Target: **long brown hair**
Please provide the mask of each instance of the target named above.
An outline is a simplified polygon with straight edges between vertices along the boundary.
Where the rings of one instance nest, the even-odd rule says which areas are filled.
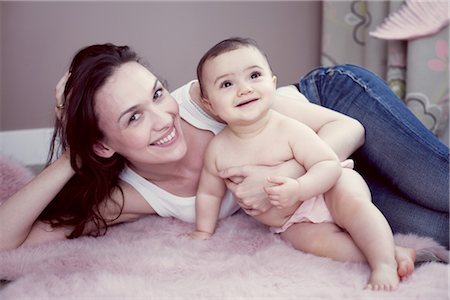
[[[67,238],[74,238],[86,234],[97,236],[106,233],[108,220],[100,213],[104,207],[106,199],[111,199],[118,206],[118,214],[114,219],[119,217],[122,212],[124,203],[123,192],[119,185],[119,176],[125,166],[125,158],[116,153],[111,158],[102,158],[94,153],[94,144],[102,139],[104,135],[99,127],[97,117],[94,110],[96,93],[114,73],[116,69],[125,63],[132,61],[141,62],[135,52],[126,46],[118,46],[111,44],[103,44],[89,46],[80,50],[73,58],[69,71],[71,75],[66,84],[64,92],[65,101],[62,117],[56,120],[47,165],[52,161],[55,155],[59,155],[65,151],[70,150],[70,162],[75,174],[40,215],[38,219],[48,222],[54,227],[60,227],[67,226],[74,228]],[[121,199],[112,199],[112,194],[117,188],[122,195]],[[92,223],[95,227],[93,231],[86,232],[86,225]]]

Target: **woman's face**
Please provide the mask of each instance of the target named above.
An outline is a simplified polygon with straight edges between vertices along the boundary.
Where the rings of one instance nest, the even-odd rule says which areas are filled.
[[[97,154],[104,156],[110,156],[116,152],[122,155],[131,163],[135,165],[144,164],[156,164],[172,162],[181,159],[186,154],[187,146],[181,129],[178,104],[163,86],[159,80],[143,66],[135,62],[130,62],[121,65],[96,94],[95,99],[95,111],[99,121],[99,125],[105,137],[96,147]]]

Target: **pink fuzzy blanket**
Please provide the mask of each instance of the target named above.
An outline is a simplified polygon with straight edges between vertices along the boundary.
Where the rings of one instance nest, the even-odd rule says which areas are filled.
[[[150,216],[129,224],[123,224],[110,228],[105,236],[97,238],[85,237],[0,252],[0,279],[12,280],[0,289],[0,299],[98,299],[132,299],[136,298],[157,299],[315,299],[448,299],[448,265],[435,262],[429,262],[416,266],[416,271],[393,292],[376,292],[363,289],[369,276],[369,270],[366,264],[336,262],[330,259],[318,257],[295,250],[267,229],[243,213],[240,212],[220,222],[217,232],[211,241],[192,241],[177,236],[191,230],[194,226],[174,219]],[[414,247],[419,250],[437,246],[432,240],[411,236],[396,235],[397,243]]]

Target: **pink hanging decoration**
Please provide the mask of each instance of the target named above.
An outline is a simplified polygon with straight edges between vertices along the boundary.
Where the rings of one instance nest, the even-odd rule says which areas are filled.
[[[369,34],[374,37],[387,40],[408,40],[434,34],[449,24],[450,2],[447,0],[406,0],[406,3],[397,11],[392,13],[386,18],[382,24]]]

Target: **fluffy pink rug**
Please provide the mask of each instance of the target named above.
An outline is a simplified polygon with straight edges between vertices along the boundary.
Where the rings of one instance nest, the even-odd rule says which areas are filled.
[[[425,263],[417,267],[413,275],[399,285],[395,292],[374,292],[363,289],[369,275],[369,268],[364,264],[338,262],[296,251],[251,218],[242,213],[238,213],[220,222],[217,233],[212,240],[203,242],[179,238],[178,235],[192,229],[192,225],[174,219],[152,216],[110,228],[106,236],[97,238],[86,237],[0,252],[0,279],[13,280],[0,289],[0,299],[98,299],[132,299],[136,298],[157,299],[324,299],[448,299],[448,265],[435,262]],[[397,236],[396,239],[399,243],[421,249],[436,245],[433,241],[412,236]]]
[[[21,163],[17,161],[12,158],[0,155],[0,204],[3,199],[7,199],[11,195],[20,188],[33,178],[33,173]]]
[[[400,284],[395,292],[377,292],[362,290],[370,273],[366,264],[342,263],[296,251],[266,229],[241,212],[221,222],[213,241],[201,242],[182,239],[177,236],[191,229],[192,225],[174,219],[151,216],[132,223],[120,225],[110,229],[106,236],[98,238],[83,237],[76,240],[55,242],[38,246],[0,252],[0,278],[13,280],[0,291],[0,299],[48,298],[69,299],[82,298],[202,299],[258,298],[275,299],[327,298],[332,299],[448,299],[448,265],[434,262],[419,265],[412,276]],[[410,243],[418,238],[412,236]]]

